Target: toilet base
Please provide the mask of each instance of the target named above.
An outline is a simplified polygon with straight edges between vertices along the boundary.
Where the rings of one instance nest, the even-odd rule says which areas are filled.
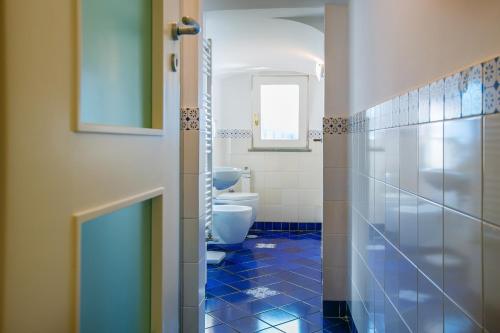
[[[207,251],[206,254],[206,258],[207,264],[215,265],[220,264],[225,257],[227,255],[223,252],[217,251]]]

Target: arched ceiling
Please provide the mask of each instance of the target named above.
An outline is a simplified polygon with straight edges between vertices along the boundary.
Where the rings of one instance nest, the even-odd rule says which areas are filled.
[[[327,3],[342,4],[347,4],[349,0],[204,0],[204,11],[225,10],[233,10],[256,9],[283,8],[306,8],[323,7],[323,5]]]
[[[213,66],[215,75],[229,74],[245,72],[280,71],[288,71],[315,74],[317,63],[323,63],[323,54],[324,34],[318,28],[322,26],[323,14],[323,8],[289,8],[285,9],[235,10],[213,11],[205,13],[205,38],[211,38],[213,45]]]

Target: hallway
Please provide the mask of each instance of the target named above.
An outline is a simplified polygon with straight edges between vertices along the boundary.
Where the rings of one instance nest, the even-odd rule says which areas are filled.
[[[223,249],[227,254],[227,259],[219,266],[209,266],[206,296],[205,332],[285,332],[289,333],[300,332],[349,332],[345,310],[325,315],[321,307],[322,278],[321,263],[321,231],[259,231],[253,230],[250,234],[258,237],[248,239],[242,244],[234,246],[213,247],[218,250]]]

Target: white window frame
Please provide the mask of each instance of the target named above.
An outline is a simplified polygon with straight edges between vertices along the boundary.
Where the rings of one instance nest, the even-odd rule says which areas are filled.
[[[252,77],[252,111],[253,115],[252,124],[253,138],[252,142],[254,150],[263,149],[308,149],[308,115],[309,77],[306,75],[257,75]],[[298,140],[263,140],[261,137],[261,112],[260,108],[261,102],[261,85],[286,84],[299,85],[299,136]]]

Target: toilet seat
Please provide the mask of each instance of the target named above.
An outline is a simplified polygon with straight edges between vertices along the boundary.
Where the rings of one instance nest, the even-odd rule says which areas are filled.
[[[251,207],[246,206],[232,205],[215,205],[213,208],[213,212],[216,213],[223,212],[227,212],[242,213],[247,212],[251,210]]]
[[[258,199],[259,195],[258,193],[242,192],[226,192],[216,196],[216,200],[240,201],[248,200],[252,200]]]
[[[255,222],[256,218],[259,200],[259,193],[239,192],[227,192],[219,195],[215,197],[214,202],[215,205],[231,205],[250,206],[252,209],[252,222]]]

